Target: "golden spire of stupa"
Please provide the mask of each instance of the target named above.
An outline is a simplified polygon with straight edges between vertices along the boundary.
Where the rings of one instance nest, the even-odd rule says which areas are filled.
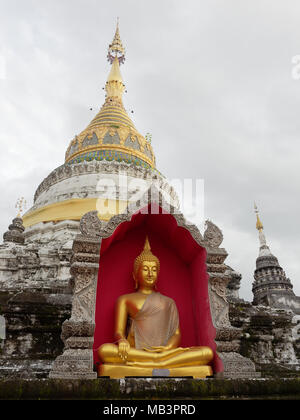
[[[85,130],[84,130],[71,141],[66,153],[66,163],[79,163],[83,160],[104,160],[122,162],[141,166],[145,168],[155,168],[155,158],[150,141],[140,134],[136,129],[123,104],[122,98],[125,87],[120,70],[120,66],[125,60],[125,49],[120,38],[119,27],[119,21],[117,21],[117,25],[114,37],[112,43],[109,45],[107,58],[111,65],[111,68],[105,86],[106,95],[104,104]]]
[[[125,88],[122,77],[120,71],[120,64],[124,63],[125,59],[125,50],[123,46],[120,38],[119,29],[119,21],[117,21],[117,26],[113,41],[109,46],[107,56],[108,60],[112,66],[105,87],[107,94],[107,98],[114,98],[122,101],[122,95]]]
[[[264,230],[263,229],[263,225],[259,217],[259,214],[258,209],[256,203],[254,203],[254,207],[257,219],[256,225],[256,229],[260,231]]]
[[[107,94],[106,96],[107,98],[111,98],[118,99],[121,103],[122,104],[122,95],[124,91],[125,88],[120,71],[120,67],[119,60],[118,56],[116,55],[112,63],[111,71],[110,72],[106,83],[105,88]]]

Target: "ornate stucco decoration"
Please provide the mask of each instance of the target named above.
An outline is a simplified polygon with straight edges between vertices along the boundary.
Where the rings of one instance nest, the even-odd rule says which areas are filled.
[[[206,228],[204,235],[204,240],[208,247],[213,248],[218,248],[221,244],[223,241],[223,236],[222,232],[215,224],[208,220],[205,222]]]
[[[64,180],[75,176],[89,174],[103,174],[101,173],[114,174],[125,173],[128,177],[148,179],[159,183],[162,188],[174,199],[178,200],[174,189],[166,182],[166,178],[159,172],[150,168],[145,168],[122,162],[109,162],[105,161],[99,162],[94,160],[90,162],[86,162],[70,165],[62,165],[55,169],[41,182],[36,191],[34,197],[34,204],[40,195],[54,185]]]
[[[64,353],[55,360],[52,370],[49,376],[52,378],[94,379],[98,376],[93,370],[93,339],[95,324],[95,310],[97,279],[99,264],[99,258],[101,242],[100,231],[101,233],[101,222],[97,216],[97,212],[90,212],[83,216],[80,222],[80,229],[81,233],[75,239],[73,245],[73,254],[71,266],[71,270],[73,287],[73,294],[71,318],[63,323],[61,336],[65,345]]]
[[[103,162],[91,161],[71,165],[65,164],[55,169],[39,186],[36,190],[34,204],[23,217],[23,223],[26,228],[45,222],[52,222],[56,223],[63,220],[79,221],[85,213],[98,209],[101,220],[108,221],[113,214],[122,213],[126,208],[129,202],[135,202],[140,195],[149,188],[150,184],[155,184],[162,192],[167,201],[171,202],[176,207],[180,206],[176,192],[163,175],[155,170],[121,162]]]
[[[87,213],[81,218],[80,223],[80,230],[83,235],[87,237],[97,237],[101,238],[102,234],[102,225],[101,221],[98,216],[98,212],[96,211],[92,211],[88,213]]]

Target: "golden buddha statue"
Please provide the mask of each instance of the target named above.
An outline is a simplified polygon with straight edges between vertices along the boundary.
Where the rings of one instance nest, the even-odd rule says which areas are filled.
[[[116,305],[115,330],[116,344],[110,343],[104,344],[98,348],[99,359],[104,363],[99,368],[99,375],[114,378],[121,378],[127,376],[151,376],[159,374],[169,376],[191,376],[195,378],[203,378],[214,374],[209,364],[214,356],[212,349],[205,346],[184,348],[179,346],[181,337],[178,312],[174,300],[161,294],[155,290],[160,267],[160,263],[157,257],[152,254],[148,238],[146,238],[144,249],[140,255],[135,259],[134,265],[133,276],[136,286],[136,292],[119,296]],[[164,369],[160,372],[153,372],[154,369]]]

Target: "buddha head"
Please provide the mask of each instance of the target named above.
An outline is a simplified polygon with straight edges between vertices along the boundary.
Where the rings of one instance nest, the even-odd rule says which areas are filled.
[[[151,252],[150,244],[147,236],[144,247],[144,248],[141,254],[135,259],[134,264],[133,277],[135,281],[135,287],[137,290],[139,286],[145,286],[148,288],[154,288],[156,284],[159,271],[160,267],[160,263],[158,258]]]

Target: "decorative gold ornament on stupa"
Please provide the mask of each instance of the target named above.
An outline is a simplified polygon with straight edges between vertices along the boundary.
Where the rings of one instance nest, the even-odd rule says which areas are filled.
[[[259,213],[256,203],[254,203],[254,207],[257,219],[256,225],[256,229],[259,231],[262,231],[263,229],[263,225],[259,217]]]
[[[22,216],[23,211],[26,209],[26,201],[24,197],[20,197],[19,199],[18,197],[17,203],[16,201],[15,207],[18,211],[17,217],[19,218],[23,217]]]
[[[125,59],[125,50],[122,43],[119,32],[119,24],[117,23],[116,31],[112,43],[109,45],[107,58],[111,65],[111,69],[105,87],[106,95],[104,104],[98,113],[91,122],[88,127],[72,140],[66,152],[66,163],[78,163],[85,160],[101,160],[125,162],[148,168],[155,168],[155,158],[151,144],[148,140],[137,131],[132,121],[125,110],[122,99],[125,88],[120,71],[120,64],[124,63]]]
[[[109,46],[107,58],[111,65],[118,54],[119,52],[120,56],[118,58],[119,60],[119,64],[123,64],[125,60],[125,49],[120,38],[119,29],[119,18],[117,21],[117,26],[114,38],[112,42]]]

